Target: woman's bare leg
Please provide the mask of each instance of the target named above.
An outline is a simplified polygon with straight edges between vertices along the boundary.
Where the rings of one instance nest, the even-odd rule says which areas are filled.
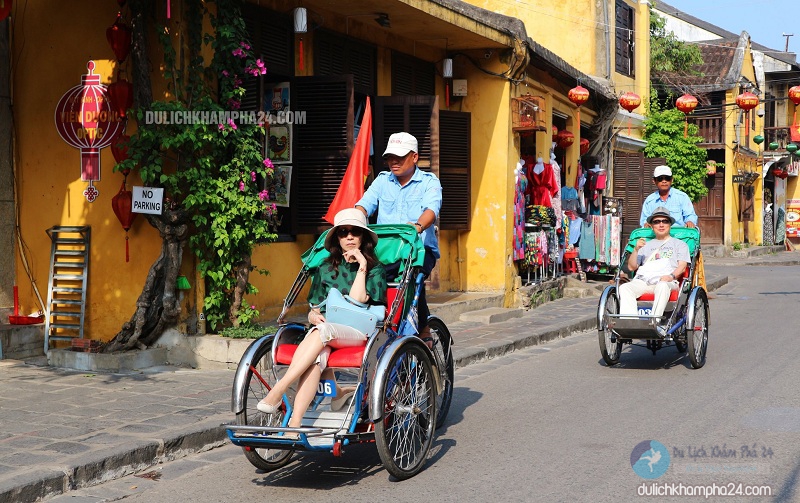
[[[318,385],[320,381],[321,372],[318,365],[312,364],[299,379],[299,384],[297,393],[295,397],[292,413],[288,426],[291,427],[300,427],[302,423],[302,419],[309,406],[315,397]]]
[[[324,346],[319,336],[318,330],[312,329],[298,346],[285,375],[276,383],[268,394],[261,402],[272,405],[279,404],[282,396],[293,382],[299,379],[314,363],[317,357]]]

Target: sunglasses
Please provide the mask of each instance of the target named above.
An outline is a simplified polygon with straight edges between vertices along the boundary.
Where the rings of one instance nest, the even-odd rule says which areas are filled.
[[[408,152],[410,153],[402,157],[393,155],[388,155],[383,158],[387,165],[403,164],[412,152]]]
[[[361,237],[363,233],[363,229],[359,227],[339,227],[336,232],[337,236],[340,238],[344,238],[350,235],[357,237]]]
[[[668,219],[655,219],[651,221],[652,226],[653,225],[665,224],[669,224],[672,222]]]
[[[663,176],[655,177],[655,179],[657,182],[666,181],[672,181],[673,177],[672,176],[662,175]]]

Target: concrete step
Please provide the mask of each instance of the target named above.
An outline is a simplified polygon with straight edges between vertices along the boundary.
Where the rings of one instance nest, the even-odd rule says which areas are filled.
[[[505,296],[503,292],[441,292],[439,293],[427,293],[428,306],[432,314],[439,317],[447,324],[459,321],[461,314],[473,311],[495,307],[502,308]]]
[[[469,312],[462,313],[459,317],[460,321],[487,324],[496,323],[510,320],[511,319],[523,317],[524,310],[520,308],[508,308],[492,307]]]

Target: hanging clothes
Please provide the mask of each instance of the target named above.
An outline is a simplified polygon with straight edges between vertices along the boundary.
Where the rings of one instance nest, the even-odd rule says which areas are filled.
[[[772,203],[768,203],[764,211],[763,230],[763,245],[770,246],[774,244],[775,240],[775,233],[773,225],[773,216]]]
[[[513,243],[513,260],[523,260],[525,257],[525,215],[526,210],[525,197],[527,189],[527,178],[524,171],[524,167],[525,161],[521,158],[515,169],[515,195],[514,218]]]
[[[552,207],[552,197],[558,193],[559,187],[556,183],[556,179],[553,173],[552,165],[539,162],[529,169],[527,174],[528,180],[528,191],[530,198],[530,204],[551,207]]]

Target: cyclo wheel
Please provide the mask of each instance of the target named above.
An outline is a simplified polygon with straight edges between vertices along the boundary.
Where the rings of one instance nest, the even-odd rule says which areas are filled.
[[[281,408],[276,414],[264,414],[256,409],[258,402],[266,396],[270,388],[274,383],[273,365],[271,353],[271,340],[261,346],[255,354],[245,377],[246,391],[243,410],[236,415],[236,423],[240,425],[263,426],[281,426],[286,409]],[[270,471],[283,467],[290,462],[293,451],[281,449],[242,447],[245,456],[252,465],[261,470]]]
[[[452,349],[452,338],[446,326],[442,320],[438,318],[433,317],[428,320],[428,326],[430,328],[433,339],[433,352],[435,360],[435,366],[439,373],[442,387],[437,397],[436,408],[437,414],[436,429],[441,428],[445,422],[452,400],[454,377],[454,363]]]
[[[689,358],[693,368],[698,369],[704,366],[706,358],[708,339],[709,311],[707,297],[704,290],[700,287],[695,287],[689,297],[689,304],[687,314],[687,338]]]
[[[436,421],[436,404],[434,375],[432,365],[427,353],[416,341],[407,344],[394,354],[385,369],[383,377],[383,389],[377,390],[382,398],[383,406],[383,416],[375,422],[375,439],[378,452],[383,464],[389,473],[399,480],[407,479],[417,474],[425,464],[433,438]]]
[[[619,302],[616,293],[616,287],[610,286],[603,291],[598,309],[598,339],[602,357],[605,362],[608,366],[612,366],[618,363],[620,358],[622,347],[619,337],[615,336],[609,326],[609,314],[619,314]],[[612,336],[614,340],[612,343]]]

